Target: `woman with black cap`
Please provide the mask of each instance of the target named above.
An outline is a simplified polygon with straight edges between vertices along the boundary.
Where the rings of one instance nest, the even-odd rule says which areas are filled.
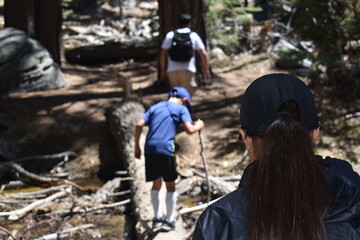
[[[333,240],[338,239],[345,240],[360,240],[360,178],[348,162],[330,157],[323,158],[314,154],[313,146],[319,133],[320,123],[317,118],[314,98],[309,88],[299,79],[289,74],[269,74],[261,77],[254,81],[247,89],[244,94],[240,109],[240,125],[239,132],[248,151],[251,162],[245,170],[237,190],[225,196],[207,208],[199,218],[193,236],[194,240],[209,239],[286,240]]]

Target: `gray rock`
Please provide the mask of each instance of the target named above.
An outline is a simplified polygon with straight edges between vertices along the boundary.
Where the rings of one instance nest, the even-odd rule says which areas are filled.
[[[283,68],[291,69],[302,68],[307,68],[311,67],[312,63],[307,57],[307,53],[311,51],[311,48],[305,45],[301,45],[300,43],[293,43],[286,39],[280,37],[277,41],[273,47],[271,55],[275,63],[276,67]]]

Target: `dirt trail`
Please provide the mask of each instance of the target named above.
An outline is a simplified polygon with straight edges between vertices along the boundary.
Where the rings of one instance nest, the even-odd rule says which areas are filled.
[[[131,81],[133,88],[145,105],[149,106],[167,97],[167,86],[156,85],[157,75],[157,62],[134,62],[130,61],[111,65],[82,66],[63,63],[62,68],[65,78],[69,85],[67,88],[51,91],[28,93],[16,93],[2,99],[0,103],[0,110],[10,116],[17,125],[30,125],[38,132],[34,135],[48,135],[54,138],[45,141],[53,145],[47,147],[47,151],[57,151],[74,150],[81,154],[74,166],[95,173],[98,169],[101,146],[109,145],[109,134],[106,126],[104,112],[116,102],[124,98],[123,83],[110,69],[123,69],[121,74]],[[234,173],[232,167],[236,166],[241,158],[243,147],[239,141],[237,132],[239,112],[239,103],[246,87],[256,78],[265,74],[279,71],[273,69],[268,59],[246,65],[246,57],[245,57],[230,68],[218,69],[214,70],[217,77],[213,80],[213,84],[197,90],[192,99],[193,113],[193,119],[203,119],[206,126],[202,133],[204,140],[204,152],[213,175]],[[189,137],[180,138],[179,140],[183,146],[180,158],[183,162],[179,165],[185,168],[202,165],[199,154],[199,136],[195,134]],[[185,150],[193,149],[194,153]]]

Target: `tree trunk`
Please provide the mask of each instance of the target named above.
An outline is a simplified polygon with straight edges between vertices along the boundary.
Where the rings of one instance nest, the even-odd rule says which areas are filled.
[[[179,27],[179,24],[178,24],[181,13],[189,13],[192,17],[192,30],[197,32],[200,36],[205,44],[207,39],[206,31],[205,12],[205,4],[203,0],[174,0],[170,1],[166,0],[158,0],[159,10],[159,21],[160,27],[159,32],[161,41],[165,36],[167,32],[175,29]]]
[[[34,28],[35,23],[34,14],[34,10],[35,0],[4,0],[4,13],[5,27],[12,27],[24,31],[29,37],[34,37],[35,33]]]
[[[4,11],[5,27],[12,27],[23,31],[30,37],[37,39],[50,53],[54,61],[60,65],[61,63],[61,27],[62,23],[61,0],[5,0],[4,5]]]
[[[50,53],[54,61],[60,65],[61,61],[61,48],[62,44],[61,39],[62,14],[61,7],[61,0],[37,0],[35,8],[35,37]]]

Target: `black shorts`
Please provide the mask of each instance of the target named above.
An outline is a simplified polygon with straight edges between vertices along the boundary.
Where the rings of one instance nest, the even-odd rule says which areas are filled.
[[[165,182],[174,182],[177,177],[176,167],[177,167],[176,161],[176,157],[175,156],[171,156],[160,154],[145,154],[145,165],[146,181],[151,181],[155,180],[160,177],[162,177]]]

